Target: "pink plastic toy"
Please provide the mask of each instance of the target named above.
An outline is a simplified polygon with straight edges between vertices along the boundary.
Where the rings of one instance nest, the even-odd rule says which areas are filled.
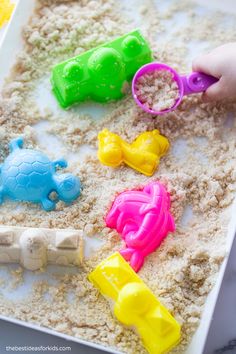
[[[185,95],[202,92],[207,90],[207,88],[218,81],[218,79],[212,76],[203,73],[197,72],[193,72],[188,75],[180,75],[172,68],[164,63],[152,62],[141,67],[136,73],[133,79],[132,84],[132,92],[135,102],[145,111],[152,114],[159,115],[167,113],[174,110],[180,104],[183,97]],[[157,112],[151,109],[148,109],[137,97],[135,90],[137,79],[147,73],[153,71],[157,70],[166,70],[170,71],[173,75],[173,77],[177,84],[179,89],[179,96],[175,103],[172,107]]]
[[[168,233],[175,231],[175,225],[174,220],[169,210],[170,208],[170,197],[164,186],[159,182],[151,182],[141,190],[136,190],[126,191],[117,196],[105,220],[107,227],[117,230],[121,235],[126,244],[126,248],[120,251],[125,260],[130,262],[131,266],[137,273],[142,266],[147,255],[156,250]]]

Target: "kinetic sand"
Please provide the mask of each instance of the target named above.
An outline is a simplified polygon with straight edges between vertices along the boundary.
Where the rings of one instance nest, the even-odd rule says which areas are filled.
[[[173,75],[170,71],[166,70],[155,70],[145,74],[138,78],[135,87],[136,92],[138,100],[148,109],[150,109],[156,112],[159,112],[173,107],[179,95],[179,91],[178,86],[175,80],[173,80]]]
[[[21,204],[21,208],[13,208],[8,201],[1,206],[0,220],[3,224],[50,228],[67,228],[82,229],[90,237],[99,237],[106,243],[95,256],[84,264],[84,268],[75,274],[55,275],[59,282],[58,286],[44,281],[38,282],[32,290],[32,294],[16,304],[0,295],[0,313],[52,328],[61,332],[116,348],[127,353],[145,353],[138,336],[131,330],[127,330],[112,317],[108,303],[87,280],[87,274],[103,259],[121,247],[120,237],[114,232],[104,227],[104,216],[118,192],[144,184],[151,180],[160,179],[170,190],[172,202],[172,212],[176,220],[177,230],[173,235],[169,235],[158,250],[147,258],[139,275],[182,325],[182,342],[173,352],[182,354],[197,327],[206,298],[214,283],[225,253],[224,248],[229,209],[234,196],[236,178],[235,105],[231,103],[202,103],[199,95],[187,97],[176,111],[155,119],[137,108],[130,93],[122,100],[106,106],[99,120],[81,112],[80,108],[65,112],[49,108],[43,110],[44,100],[39,98],[39,86],[46,82],[44,90],[50,91],[49,78],[51,69],[54,64],[128,32],[137,26],[131,11],[122,10],[114,0],[100,0],[96,1],[40,0],[37,12],[23,31],[24,47],[11,76],[5,86],[0,104],[0,115],[1,161],[7,154],[7,144],[11,138],[23,134],[28,147],[47,149],[46,143],[39,142],[35,124],[43,120],[49,133],[55,134],[66,150],[78,154],[86,146],[88,152],[84,158],[79,157],[71,166],[71,171],[81,177],[84,186],[83,193],[79,200],[71,206],[66,206],[61,202],[57,204],[57,210],[47,213],[30,204]],[[235,40],[234,18],[224,26],[226,15],[206,13],[203,18],[189,1],[170,1],[171,5],[159,11],[151,0],[146,2],[144,7],[140,1],[139,13],[141,29],[154,51],[155,58],[183,72],[190,72],[191,60],[189,56],[190,41],[203,52],[225,42]],[[113,131],[129,142],[144,131],[157,129],[170,140],[172,149],[162,160],[159,168],[152,178],[148,178],[124,166],[114,170],[100,164],[96,156],[97,133],[104,128]],[[187,20],[180,27],[175,25],[177,14],[182,14]],[[68,292],[74,293],[73,302],[68,301]],[[22,281],[22,272],[18,271],[19,276]]]

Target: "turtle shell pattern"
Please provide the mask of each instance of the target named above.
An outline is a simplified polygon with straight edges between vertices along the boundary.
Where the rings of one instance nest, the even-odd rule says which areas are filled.
[[[47,156],[37,151],[29,149],[15,149],[6,159],[2,166],[1,173],[2,184],[5,192],[9,197],[15,200],[35,201],[40,201],[54,189],[53,175],[55,172],[55,168],[52,162],[48,158]]]

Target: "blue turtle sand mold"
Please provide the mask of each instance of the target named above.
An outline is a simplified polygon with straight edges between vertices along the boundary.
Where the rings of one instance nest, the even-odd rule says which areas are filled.
[[[81,186],[79,178],[69,173],[60,174],[56,173],[57,168],[63,168],[67,167],[67,163],[63,158],[55,161],[50,161],[46,155],[38,151],[31,149],[23,149],[23,139],[19,137],[19,138],[12,140],[9,145],[11,154],[6,158],[4,162],[0,167],[1,174],[0,199],[0,204],[7,197],[13,200],[23,201],[27,201],[35,203],[41,203],[43,209],[47,211],[54,210],[57,201],[49,199],[50,193],[54,191],[57,193],[59,200],[69,203],[75,200],[81,194]]]

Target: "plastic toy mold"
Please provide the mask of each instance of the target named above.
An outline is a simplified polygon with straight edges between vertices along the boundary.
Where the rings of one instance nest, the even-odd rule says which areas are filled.
[[[145,347],[150,354],[159,354],[167,352],[177,344],[180,338],[180,326],[177,321],[173,318],[166,308],[161,304],[150,290],[132,269],[126,261],[121,257],[119,253],[115,253],[100,263],[96,268],[89,276],[89,280],[100,290],[101,294],[113,300],[114,304],[114,313],[116,318],[125,325],[135,327],[142,340]]]
[[[66,108],[76,103],[91,99],[98,102],[107,102],[113,100],[119,99],[124,96],[123,88],[125,83],[131,80],[136,71],[143,65],[151,61],[152,59],[151,51],[147,43],[138,30],[129,33],[110,42],[88,51],[80,55],[58,64],[53,68],[51,80],[54,93],[61,107]]]
[[[113,167],[118,167],[123,161],[125,163],[134,169],[150,177],[155,171],[159,164],[160,158],[167,152],[169,145],[168,139],[161,135],[157,129],[149,132],[145,132],[139,135],[133,143],[129,144],[123,140],[117,135],[105,129],[99,133],[98,138],[99,142],[98,157],[102,164]]]
[[[132,91],[133,97],[138,106],[140,107],[145,111],[151,114],[159,115],[167,113],[172,111],[178,107],[182,100],[183,96],[196,93],[202,92],[207,90],[207,88],[217,82],[219,79],[209,75],[199,72],[193,72],[187,75],[182,75],[178,74],[176,70],[169,66],[163,63],[153,62],[141,67],[136,73],[133,78],[132,85]],[[156,70],[167,70],[173,74],[173,80],[175,80],[178,86],[179,90],[179,96],[178,98],[173,106],[161,111],[155,111],[146,107],[138,98],[136,92],[136,83],[139,78],[149,72],[155,71]]]
[[[67,162],[63,158],[53,162],[49,160],[47,156],[38,151],[30,149],[23,149],[23,138],[18,138],[11,141],[9,145],[11,153],[0,167],[1,174],[0,175],[1,180],[0,195],[0,202],[1,204],[6,196],[13,200],[29,201],[35,203],[41,203],[43,209],[48,211],[55,208],[56,201],[51,200],[49,197],[51,192],[55,191],[57,194],[59,199],[67,203],[69,203],[76,199],[80,194],[81,190],[80,180],[75,176],[69,173],[61,174],[57,174],[56,171],[57,167],[64,168],[67,166]]]
[[[9,21],[15,5],[10,3],[10,1],[8,0],[0,0],[0,28],[7,22]]]
[[[151,182],[141,190],[136,190],[126,191],[117,196],[110,210],[107,215],[105,220],[107,227],[114,229],[121,235],[126,244],[126,248],[120,251],[125,260],[130,262],[131,267],[137,272],[142,266],[144,262],[144,258],[152,252],[156,250],[168,233],[175,231],[175,225],[174,220],[169,210],[170,208],[170,197],[164,186],[159,182]]]

